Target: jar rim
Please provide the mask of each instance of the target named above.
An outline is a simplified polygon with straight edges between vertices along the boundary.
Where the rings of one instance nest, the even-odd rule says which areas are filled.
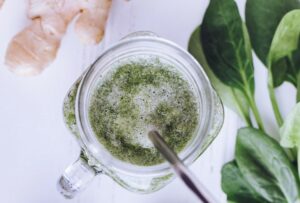
[[[195,132],[195,142],[193,146],[189,146],[186,152],[181,157],[181,152],[178,154],[185,164],[190,165],[199,155],[198,151],[199,151],[205,137],[208,136],[212,123],[212,112],[214,112],[213,99],[213,89],[207,77],[199,63],[185,50],[176,44],[163,38],[152,35],[145,35],[129,34],[133,37],[124,38],[104,51],[100,56],[89,68],[82,79],[77,93],[75,111],[77,124],[79,129],[82,147],[87,150],[88,154],[107,168],[125,173],[131,173],[143,175],[150,174],[165,173],[171,171],[171,166],[165,162],[161,164],[150,166],[139,166],[123,162],[107,152],[94,135],[89,123],[87,114],[88,114],[87,106],[89,91],[92,84],[95,80],[96,75],[102,67],[98,64],[112,62],[112,60],[117,60],[110,57],[117,55],[116,52],[120,51],[120,50],[138,43],[141,44],[146,43],[152,44],[154,49],[156,48],[158,52],[162,50],[158,46],[164,46],[173,51],[172,54],[181,60],[185,60],[185,64],[189,64],[189,67],[192,68],[198,79],[202,84],[200,93],[202,98],[201,108],[200,123],[197,130]]]

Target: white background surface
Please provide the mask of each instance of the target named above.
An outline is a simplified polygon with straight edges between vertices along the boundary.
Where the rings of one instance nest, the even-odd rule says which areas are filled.
[[[0,11],[0,131],[0,155],[1,159],[0,174],[0,202],[7,203],[59,203],[64,202],[75,203],[138,203],[163,203],[167,202],[178,203],[190,203],[198,201],[183,185],[180,181],[176,180],[160,191],[149,195],[140,195],[129,192],[119,186],[109,178],[103,176],[96,178],[90,186],[73,200],[66,200],[56,191],[56,183],[63,170],[76,159],[79,153],[79,148],[75,140],[64,125],[62,114],[62,102],[67,91],[75,80],[83,71],[98,56],[104,48],[131,32],[141,30],[150,30],[187,48],[188,38],[193,30],[202,20],[204,12],[209,0],[133,0],[129,2],[122,0],[114,0],[107,26],[105,38],[100,45],[92,47],[83,47],[78,41],[71,25],[63,41],[57,58],[53,64],[40,76],[29,78],[18,77],[9,72],[3,64],[6,48],[11,38],[19,31],[30,22],[26,16],[27,0],[7,0]],[[209,148],[191,168],[199,178],[221,202],[225,202],[225,196],[220,189],[220,170],[222,165],[233,157],[235,131],[240,124],[238,117],[226,108],[226,119],[221,133]],[[259,106],[268,129],[271,133],[276,131],[273,116],[267,96],[266,83],[266,71],[259,61],[255,58],[257,82],[257,95]],[[293,86],[286,85],[278,91],[280,103],[285,107],[285,113],[293,106],[295,99]],[[240,10],[243,16],[245,0],[238,1]]]

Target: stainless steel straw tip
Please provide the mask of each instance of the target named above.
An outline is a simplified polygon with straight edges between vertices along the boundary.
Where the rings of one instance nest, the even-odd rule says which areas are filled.
[[[158,131],[154,130],[151,130],[148,134],[149,139],[151,140],[153,144],[162,155],[171,165],[174,170],[174,171],[190,190],[193,191],[196,196],[204,203],[216,203],[215,199],[214,198],[204,186],[200,183],[195,175],[187,168],[174,151],[170,148]]]
[[[152,130],[148,132],[148,136],[152,142],[155,142],[156,138],[155,140],[155,137],[160,136],[158,132],[156,130]]]
[[[158,131],[154,130],[153,130],[148,133],[149,138],[152,142],[153,144],[166,160],[172,165],[176,165],[180,163],[181,162],[174,151],[171,149],[159,133]]]

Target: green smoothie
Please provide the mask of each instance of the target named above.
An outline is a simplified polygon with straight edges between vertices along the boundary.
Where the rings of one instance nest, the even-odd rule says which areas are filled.
[[[193,89],[184,77],[174,67],[158,62],[128,62],[119,65],[102,79],[97,86],[91,96],[89,110],[89,117],[91,126],[100,143],[114,156],[118,159],[132,164],[144,166],[156,165],[164,161],[162,157],[152,144],[147,135],[149,131],[155,129],[161,134],[171,148],[178,152],[184,149],[194,135],[198,122],[199,117],[197,100]]]

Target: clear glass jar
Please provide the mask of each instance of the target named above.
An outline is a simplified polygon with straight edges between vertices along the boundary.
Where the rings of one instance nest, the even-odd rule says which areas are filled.
[[[112,179],[125,188],[131,191],[141,193],[149,193],[160,189],[173,179],[173,173],[168,163],[164,163],[152,166],[138,166],[123,162],[115,158],[103,147],[94,134],[90,126],[88,118],[88,106],[91,95],[101,76],[111,69],[115,63],[124,59],[132,57],[147,56],[158,58],[175,67],[187,78],[195,90],[199,105],[199,122],[195,134],[185,149],[179,153],[179,157],[183,160],[186,165],[193,163],[200,155],[207,148],[217,135],[222,127],[224,115],[222,103],[210,83],[199,63],[187,52],[174,43],[148,32],[136,32],[124,38],[104,52],[72,86],[64,101],[64,116],[66,125],[76,137],[82,149],[80,157],[75,163],[67,168],[59,180],[59,190],[66,198],[72,198],[75,194],[86,186],[96,175],[103,174],[110,176]]]

